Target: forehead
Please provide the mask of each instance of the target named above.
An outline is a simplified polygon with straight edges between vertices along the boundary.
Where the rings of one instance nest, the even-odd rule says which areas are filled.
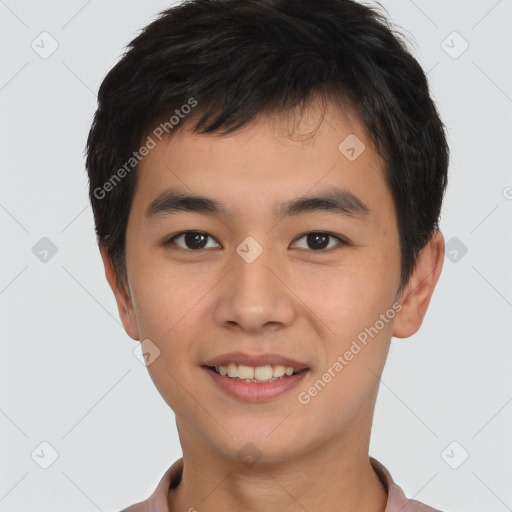
[[[139,165],[136,188],[132,205],[141,214],[145,214],[149,206],[167,190],[216,199],[221,206],[235,214],[260,214],[262,209],[273,214],[280,205],[300,196],[311,195],[319,191],[346,190],[371,210],[382,208],[383,204],[392,201],[384,177],[384,162],[376,150],[362,123],[349,107],[341,109],[328,105],[325,111],[314,104],[301,113],[294,112],[290,115],[263,115],[236,132],[227,135],[194,133],[186,125],[170,137],[159,141]]]

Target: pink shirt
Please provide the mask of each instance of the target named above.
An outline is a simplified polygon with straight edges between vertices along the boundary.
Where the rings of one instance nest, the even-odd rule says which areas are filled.
[[[373,457],[369,457],[372,466],[387,490],[388,496],[387,504],[384,512],[441,512],[438,510],[430,507],[418,501],[407,499],[402,489],[393,480],[387,468]],[[146,500],[129,507],[120,512],[169,512],[167,502],[169,489],[174,488],[178,485],[181,479],[183,467],[183,460],[181,457],[166,471],[153,494]]]

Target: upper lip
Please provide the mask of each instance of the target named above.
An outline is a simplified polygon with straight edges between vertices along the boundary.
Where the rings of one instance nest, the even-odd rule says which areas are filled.
[[[296,370],[300,370],[308,368],[306,364],[275,353],[269,353],[256,355],[252,355],[240,352],[233,352],[229,353],[223,354],[209,360],[204,363],[205,366],[226,366],[231,363],[253,367],[268,365],[273,366],[281,365],[285,367],[291,367]]]

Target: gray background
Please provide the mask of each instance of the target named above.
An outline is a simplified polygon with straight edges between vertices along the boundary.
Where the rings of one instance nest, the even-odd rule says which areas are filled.
[[[145,367],[135,355],[139,343],[130,339],[121,327],[113,295],[107,284],[96,245],[83,156],[85,142],[96,104],[95,91],[126,45],[170,1],[46,1],[0,0],[0,39],[2,64],[0,69],[1,153],[0,226],[3,238],[0,271],[1,352],[0,371],[0,511],[115,511],[148,497],[169,465],[181,455],[173,414],[154,387]],[[408,496],[449,512],[512,511],[512,270],[512,179],[511,166],[512,68],[511,63],[512,1],[383,1],[393,22],[403,27],[415,43],[412,50],[428,74],[434,96],[448,130],[451,153],[450,181],[440,227],[448,243],[443,272],[420,332],[407,340],[393,339],[377,403],[370,454],[385,464]],[[46,236],[58,250],[54,255],[47,241]],[[52,464],[53,449],[59,455]]]

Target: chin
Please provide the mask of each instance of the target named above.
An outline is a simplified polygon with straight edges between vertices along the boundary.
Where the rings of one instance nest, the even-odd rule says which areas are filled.
[[[218,451],[234,461],[245,461],[248,467],[252,467],[255,462],[272,464],[294,458],[307,450],[308,441],[306,432],[290,431],[289,425],[281,430],[279,424],[281,417],[278,422],[274,419],[259,424],[256,429],[253,421],[237,426],[232,425],[226,426],[234,437],[222,437],[221,443],[216,444],[219,440],[212,441]]]

